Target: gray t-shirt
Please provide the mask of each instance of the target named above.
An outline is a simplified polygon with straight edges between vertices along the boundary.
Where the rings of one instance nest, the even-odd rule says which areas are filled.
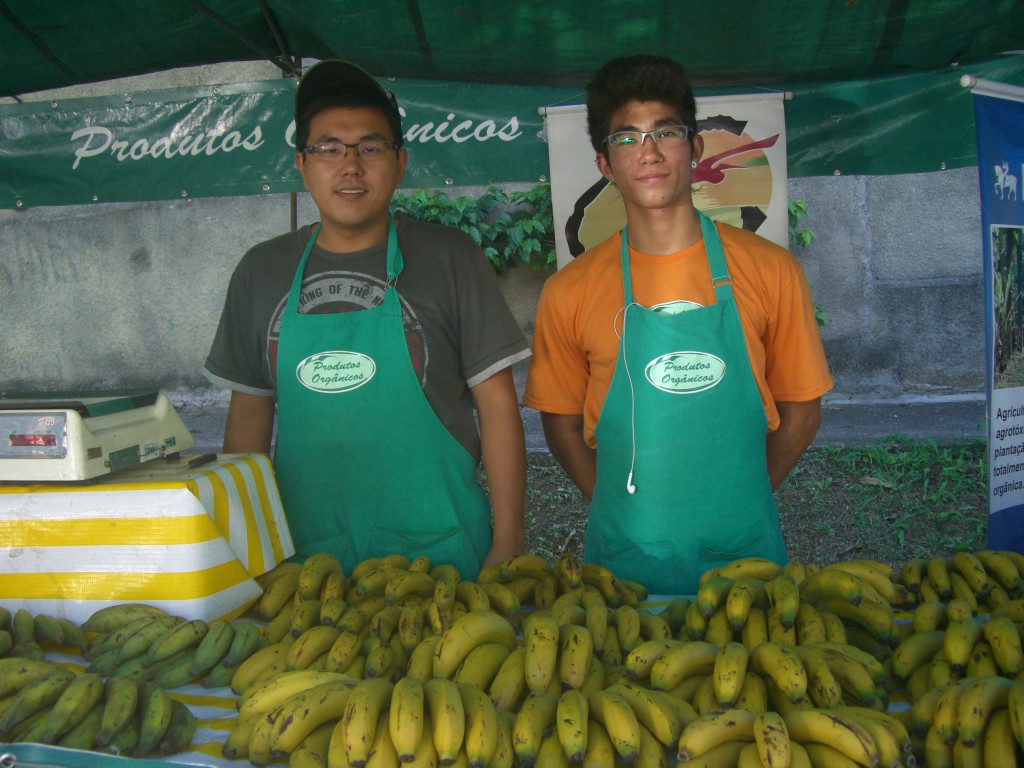
[[[410,357],[427,399],[442,422],[470,453],[479,460],[480,448],[469,388],[530,355],[528,343],[509,310],[490,265],[472,239],[457,229],[402,218],[397,221],[398,236],[405,266],[396,283],[401,300]],[[256,245],[243,256],[231,278],[219,326],[203,371],[214,384],[249,394],[276,396],[276,355],[280,320],[298,263],[310,237],[310,226],[304,227]],[[361,251],[339,255],[314,246],[305,269],[299,312],[324,313],[355,311],[376,305],[382,298],[386,282],[386,243]]]

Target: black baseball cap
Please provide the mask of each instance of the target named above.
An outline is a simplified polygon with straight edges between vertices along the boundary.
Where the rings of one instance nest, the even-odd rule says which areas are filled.
[[[348,61],[334,59],[320,61],[308,69],[299,81],[295,98],[295,121],[308,117],[307,112],[326,97],[339,96],[356,104],[378,107],[396,130],[395,142],[402,144],[401,118],[394,94],[381,86],[377,80],[362,68]]]

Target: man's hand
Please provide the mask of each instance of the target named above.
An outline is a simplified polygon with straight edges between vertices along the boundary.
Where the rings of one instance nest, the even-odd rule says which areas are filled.
[[[779,428],[767,435],[766,440],[767,467],[772,489],[776,490],[782,483],[812,442],[820,425],[820,397],[813,400],[801,402],[775,402],[780,418]]]
[[[223,453],[270,453],[275,413],[275,404],[272,397],[252,395],[236,391],[232,391],[224,434]]]
[[[588,500],[592,499],[596,483],[596,451],[588,446],[583,437],[583,416],[541,412],[541,419],[547,443],[551,452],[570,478]]]

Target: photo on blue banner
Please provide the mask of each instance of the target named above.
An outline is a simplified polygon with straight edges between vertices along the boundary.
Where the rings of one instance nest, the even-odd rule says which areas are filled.
[[[1024,291],[1021,287],[1024,283],[1024,228],[1017,226],[1002,226],[992,225],[991,230],[991,242],[993,282],[994,336],[994,389],[1006,389],[1024,386]]]

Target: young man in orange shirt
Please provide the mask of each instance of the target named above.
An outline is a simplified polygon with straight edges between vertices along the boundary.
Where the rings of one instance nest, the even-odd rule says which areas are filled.
[[[588,126],[599,170],[622,194],[628,227],[552,276],[541,295],[525,403],[539,411],[551,451],[591,503],[584,557],[663,594],[695,593],[700,573],[734,558],[754,555],[785,563],[786,554],[773,493],[815,437],[820,417],[820,397],[833,386],[814,317],[809,285],[798,262],[789,252],[750,232],[710,221],[694,207],[690,179],[704,148],[697,131],[695,98],[681,66],[666,57],[638,56],[607,62],[588,87]]]

